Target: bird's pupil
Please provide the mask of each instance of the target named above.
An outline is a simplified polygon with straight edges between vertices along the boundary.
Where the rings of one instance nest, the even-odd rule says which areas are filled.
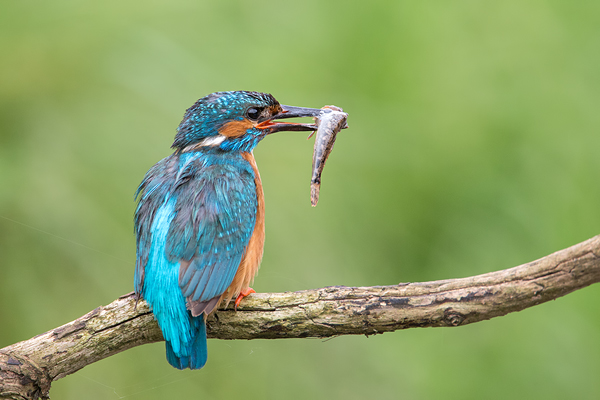
[[[260,114],[258,109],[254,108],[249,108],[247,112],[248,117],[251,119],[258,119],[259,115]]]

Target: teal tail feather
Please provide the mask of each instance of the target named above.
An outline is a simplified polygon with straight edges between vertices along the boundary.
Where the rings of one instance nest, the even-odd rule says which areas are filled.
[[[166,353],[168,362],[174,367],[181,370],[188,368],[193,369],[200,369],[207,363],[207,346],[206,325],[203,316],[194,317],[195,333],[194,337],[189,345],[181,349],[180,354],[188,354],[184,356],[179,356],[174,352],[170,342],[166,341]]]

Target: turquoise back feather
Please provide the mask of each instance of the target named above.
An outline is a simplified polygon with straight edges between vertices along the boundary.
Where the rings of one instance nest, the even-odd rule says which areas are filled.
[[[194,317],[187,306],[194,302],[209,302],[224,293],[232,282],[254,228],[257,203],[254,173],[250,164],[237,153],[206,151],[172,155],[161,161],[148,172],[138,191],[140,200],[136,212],[136,229],[138,244],[135,283],[136,289],[150,305],[167,342],[168,361],[177,368],[201,368],[206,361],[206,334],[203,314]],[[165,175],[166,170],[174,173]]]

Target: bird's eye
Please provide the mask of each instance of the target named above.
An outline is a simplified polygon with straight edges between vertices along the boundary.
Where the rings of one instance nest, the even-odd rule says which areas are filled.
[[[262,110],[260,109],[251,107],[251,108],[248,109],[246,113],[247,117],[252,120],[257,120],[259,117]]]

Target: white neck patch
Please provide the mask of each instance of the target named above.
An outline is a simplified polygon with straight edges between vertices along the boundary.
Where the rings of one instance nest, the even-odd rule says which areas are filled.
[[[202,147],[216,147],[220,145],[226,138],[227,137],[223,135],[219,135],[208,137],[199,142],[199,143],[188,146],[183,150],[184,152],[194,150],[195,148]]]
[[[202,146],[214,147],[220,145],[226,138],[226,136],[222,135],[218,135],[209,137],[202,140],[199,145]]]

